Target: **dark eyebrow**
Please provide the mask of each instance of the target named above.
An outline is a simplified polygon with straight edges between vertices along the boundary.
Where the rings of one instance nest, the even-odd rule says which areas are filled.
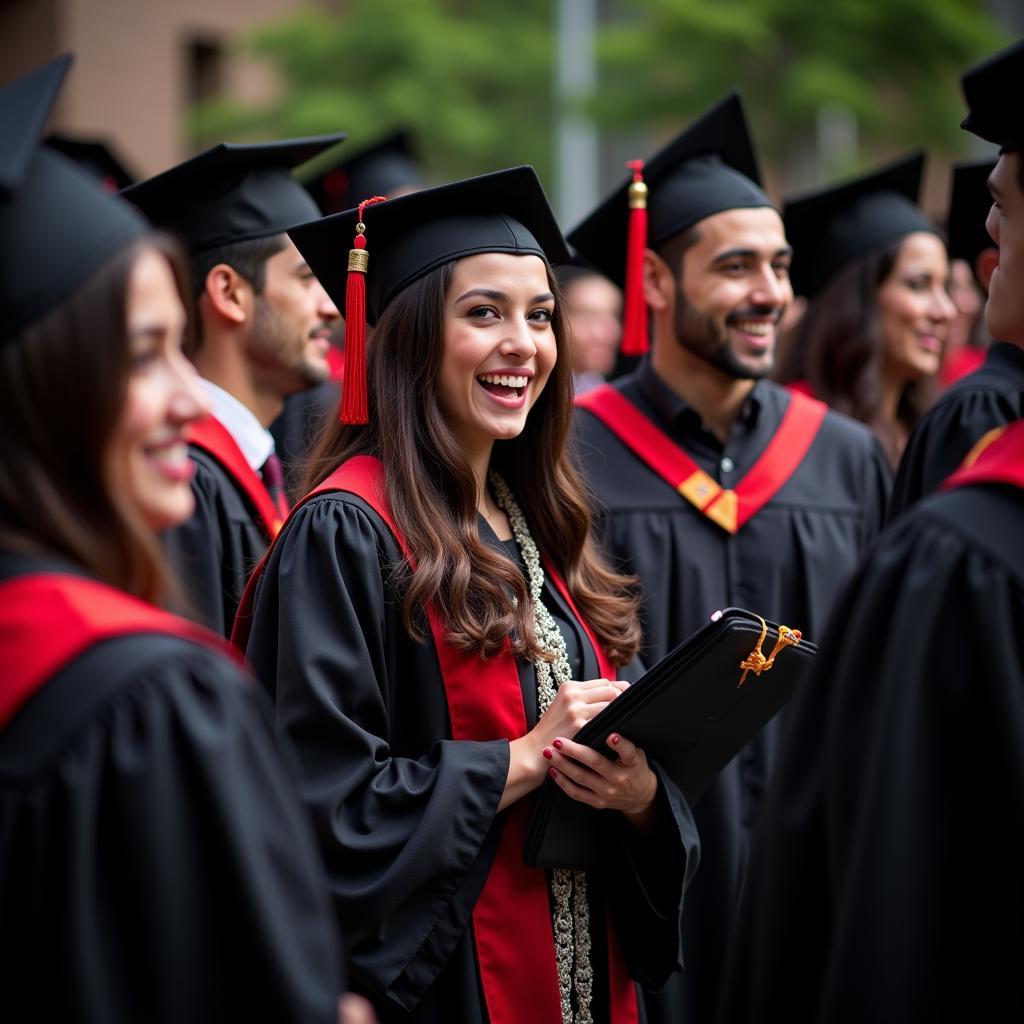
[[[735,248],[720,253],[712,259],[712,263],[717,263],[733,259],[757,259],[760,255],[758,251],[751,249]],[[774,259],[783,256],[792,256],[793,251],[791,246],[786,246],[775,252],[772,258]]]
[[[504,293],[499,291],[482,288],[474,288],[458,297],[457,302],[461,302],[470,297],[479,296],[500,302],[509,302],[509,297]],[[554,300],[554,295],[549,292],[534,296],[530,301],[531,304],[545,302]]]
[[[505,293],[498,291],[481,288],[476,288],[468,291],[459,297],[455,302],[460,302],[470,297],[479,296],[490,299],[494,301],[507,301],[508,297]]]

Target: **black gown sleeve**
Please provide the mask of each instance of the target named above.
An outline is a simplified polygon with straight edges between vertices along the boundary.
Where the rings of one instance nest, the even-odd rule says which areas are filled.
[[[254,682],[219,655],[175,637],[133,636],[100,644],[47,684],[0,734],[0,943],[6,1019],[71,1020],[101,1024],[229,1020],[334,1021],[342,982],[340,948],[315,841],[291,775],[277,750],[265,699]]]
[[[385,525],[360,499],[332,494],[314,499],[294,514],[273,552],[257,593],[248,657],[275,697],[279,729],[294,741],[302,766],[303,794],[314,815],[355,983],[410,1010],[431,984],[465,932],[494,855],[501,822],[495,818],[509,769],[508,741],[469,742],[451,740],[444,691],[433,645],[410,640],[402,622],[393,569],[400,555]]]
[[[975,488],[931,498],[886,531],[836,607],[812,676],[798,695],[754,844],[733,941],[719,1022],[791,1020],[821,1022],[1020,1019],[1024,1006],[1020,966],[1024,950],[1024,817],[1024,586],[1003,561],[965,539],[958,525],[973,520],[1002,542],[1019,543],[1024,504],[1018,495],[1012,534],[999,527],[993,503],[1012,499]]]
[[[225,637],[230,637],[236,612],[249,574],[263,555],[267,541],[246,502],[217,463],[206,453],[192,449],[190,453],[196,468],[191,487],[195,503],[194,514],[184,523],[163,533],[165,554],[182,584],[185,601],[176,611]]]

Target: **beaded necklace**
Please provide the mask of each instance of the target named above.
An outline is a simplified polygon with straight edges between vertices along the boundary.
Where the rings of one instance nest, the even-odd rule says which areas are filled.
[[[554,904],[553,923],[557,968],[563,1024],[593,1024],[590,1006],[593,986],[593,971],[590,959],[591,942],[586,873],[582,871],[556,868],[551,871],[550,886]],[[541,598],[544,576],[540,556],[522,512],[504,479],[493,470],[488,477],[498,506],[505,512],[526,566],[527,580],[533,606],[535,635],[542,650],[553,657],[553,662],[540,658],[533,662],[537,681],[538,714],[543,715],[554,700],[558,687],[572,678],[565,641],[557,624]],[[576,998],[576,1013],[573,1009],[573,992]]]

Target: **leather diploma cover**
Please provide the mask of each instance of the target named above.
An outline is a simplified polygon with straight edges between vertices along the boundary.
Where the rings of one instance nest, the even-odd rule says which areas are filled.
[[[575,739],[608,756],[615,756],[604,740],[615,731],[633,741],[674,780],[692,807],[717,775],[785,704],[810,667],[818,648],[800,637],[799,631],[767,622],[755,614],[735,607],[714,614],[713,619],[668,654],[577,733]],[[618,825],[607,818],[618,812],[597,810],[566,797],[551,779],[546,779],[535,801],[524,847],[525,863],[537,867],[586,867],[596,865],[604,830]]]

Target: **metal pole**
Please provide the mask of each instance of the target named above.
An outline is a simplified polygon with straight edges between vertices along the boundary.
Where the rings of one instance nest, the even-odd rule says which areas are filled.
[[[556,98],[555,141],[556,171],[556,210],[565,231],[571,229],[595,206],[599,198],[598,133],[588,118],[571,109],[571,105],[592,95],[598,85],[595,50],[596,0],[557,0]]]

